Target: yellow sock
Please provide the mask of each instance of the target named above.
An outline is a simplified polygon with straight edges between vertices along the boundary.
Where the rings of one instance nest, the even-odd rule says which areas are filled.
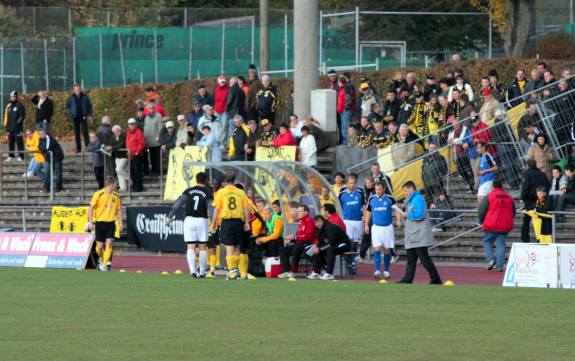
[[[220,245],[217,245],[216,248],[216,261],[215,259],[216,263],[215,265],[216,267],[221,265],[220,261],[221,257],[220,250]]]
[[[241,261],[240,255],[235,255],[234,258],[234,262],[235,266],[234,268],[239,270],[240,264],[240,259]]]
[[[213,271],[214,271],[217,264],[216,255],[210,255],[209,258],[209,262],[210,270]]]
[[[239,259],[239,265],[240,277],[242,278],[246,278],[247,276],[248,270],[248,266],[249,258],[247,254],[240,254]]]
[[[229,272],[230,271],[235,268],[234,265],[235,257],[231,255],[227,255],[226,257],[226,261]]]
[[[106,247],[105,252],[104,250],[103,264],[106,266],[112,255],[112,247],[110,246],[111,247]]]
[[[99,247],[96,247],[96,252],[98,256],[100,261],[102,260],[104,256],[104,252],[103,248]]]

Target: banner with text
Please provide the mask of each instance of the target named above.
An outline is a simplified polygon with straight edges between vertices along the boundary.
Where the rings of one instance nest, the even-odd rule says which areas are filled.
[[[186,252],[186,246],[183,239],[183,230],[184,208],[180,208],[176,214],[175,219],[168,228],[165,224],[165,219],[171,208],[167,206],[151,206],[147,207],[127,207],[128,242],[139,246],[145,249],[153,251],[174,252]]]
[[[205,167],[191,165],[195,162],[207,162],[207,147],[188,146],[183,149],[181,147],[177,147],[171,150],[168,159],[169,162],[164,195],[164,200],[174,201],[188,188],[196,185],[195,176],[197,173],[205,171]]]
[[[75,234],[69,233],[65,234],[61,233],[37,233],[25,264],[25,267],[44,268],[84,268],[90,253],[93,242],[93,236],[87,233],[79,234]]]
[[[30,248],[31,248],[34,241],[34,233],[16,233],[8,232],[6,233],[0,233],[0,266],[7,267],[22,267],[26,262]]]
[[[256,148],[255,161],[278,161],[282,160],[293,161],[295,160],[297,146],[268,147],[260,146]],[[264,189],[259,189],[256,187],[257,192],[265,199],[267,198],[264,193],[265,192],[272,201],[278,198],[277,186],[274,177],[278,178],[278,175],[272,172],[271,167],[269,172],[258,168],[255,172],[256,179],[261,183]]]
[[[88,207],[81,207],[73,208],[58,206],[52,206],[50,230],[51,233],[75,233],[84,232],[88,217]]]

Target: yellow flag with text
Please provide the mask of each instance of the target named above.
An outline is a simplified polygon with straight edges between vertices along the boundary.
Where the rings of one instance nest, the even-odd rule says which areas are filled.
[[[60,206],[53,206],[52,211],[50,229],[50,233],[82,233],[86,232],[86,226],[88,219],[88,212],[89,206],[72,208]],[[119,225],[119,220],[115,221],[116,228],[114,238],[120,238]]]
[[[174,201],[188,188],[196,185],[195,176],[197,173],[205,171],[205,166],[197,165],[193,165],[193,163],[202,162],[207,162],[207,147],[188,146],[184,148],[178,147],[171,149],[168,160],[168,169],[164,193],[164,200]]]
[[[297,146],[267,147],[259,146],[256,149],[255,161],[278,161],[282,160],[291,161],[295,161]],[[274,170],[272,168],[267,172],[264,170],[258,168],[255,172],[256,179],[261,184],[264,189],[263,190],[256,186],[256,191],[264,198],[266,198],[266,194],[272,201],[278,198],[277,186],[274,177],[279,178],[280,174],[273,174]]]

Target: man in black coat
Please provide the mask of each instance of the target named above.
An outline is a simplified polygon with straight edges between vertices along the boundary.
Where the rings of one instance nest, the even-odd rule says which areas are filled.
[[[106,178],[115,176],[115,162],[113,154],[113,146],[116,141],[116,139],[112,131],[111,120],[109,116],[103,116],[101,121],[102,123],[98,129],[96,133],[99,141],[103,148],[104,160],[106,174]]]
[[[312,278],[326,280],[334,280],[333,274],[336,256],[349,251],[351,247],[351,242],[345,231],[338,226],[327,221],[323,216],[319,215],[314,218],[315,226],[317,231],[318,245],[314,245],[312,249],[314,261],[314,273],[307,278]],[[321,269],[325,263],[326,273],[320,277]]]
[[[424,194],[428,203],[432,203],[435,198],[444,193],[445,176],[447,175],[449,171],[447,161],[437,150],[436,144],[430,143],[428,147],[429,152],[428,156],[423,159],[422,172],[422,177],[424,184]]]
[[[84,93],[79,85],[75,85],[73,89],[73,94],[69,96],[66,105],[67,111],[73,121],[76,146],[76,153],[81,152],[81,143],[80,132],[81,130],[85,146],[86,148],[89,142],[88,127],[88,120],[91,120],[93,115],[92,105],[88,96]]]
[[[54,108],[52,100],[48,98],[46,90],[41,90],[35,95],[31,98],[31,102],[37,107],[36,113],[36,117],[35,121],[37,129],[41,127],[45,129],[46,132],[49,132],[49,125],[54,112]]]
[[[17,145],[18,151],[24,151],[23,134],[23,130],[25,115],[25,107],[18,99],[18,95],[16,91],[12,91],[10,94],[10,100],[6,107],[4,115],[4,124],[7,134],[8,132],[9,148],[10,152],[5,162],[11,162],[15,158],[14,151]],[[22,162],[23,153],[18,153],[15,161]]]
[[[51,169],[53,172],[54,192],[59,192],[63,190],[62,172],[63,174],[62,165],[64,157],[64,153],[61,147],[55,138],[48,134],[46,132],[43,128],[38,129],[39,141],[39,151],[42,152],[46,160],[46,164],[48,168],[46,172],[47,176],[45,179],[43,188],[40,190],[47,193],[50,189],[51,180],[50,171]]]
[[[528,169],[523,172],[523,177],[521,189],[521,198],[526,210],[534,209],[537,201],[537,187],[543,187],[549,190],[549,181],[544,173],[540,170],[537,167],[536,161],[530,157],[527,161]],[[531,222],[531,217],[528,215],[524,215],[521,233],[521,240],[525,243],[530,243],[530,234],[529,230]]]

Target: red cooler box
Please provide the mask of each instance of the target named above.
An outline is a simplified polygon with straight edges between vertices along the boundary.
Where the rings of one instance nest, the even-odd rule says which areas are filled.
[[[277,278],[277,277],[281,272],[281,267],[280,260],[277,258],[272,257],[268,257],[265,262],[265,269],[266,277],[269,278]]]

